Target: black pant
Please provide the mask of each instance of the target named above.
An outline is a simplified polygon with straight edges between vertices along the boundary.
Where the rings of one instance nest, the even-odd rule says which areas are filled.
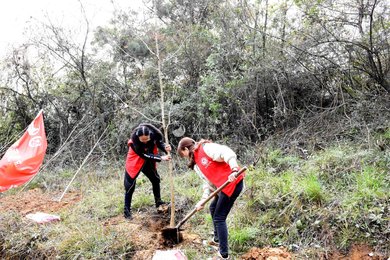
[[[153,192],[156,205],[157,207],[157,203],[161,201],[160,182],[160,177],[155,167],[154,162],[150,161],[146,161],[143,166],[141,170],[148,178],[152,184]],[[138,175],[133,179],[134,178],[131,178],[129,174],[125,171],[124,182],[125,191],[124,198],[124,214],[127,215],[131,210],[131,203],[136,184],[136,179]]]
[[[214,199],[211,203],[209,208],[213,220],[214,228],[214,237],[219,239],[219,248],[221,255],[228,254],[228,230],[226,222],[227,217],[234,203],[241,192],[243,188],[243,179],[237,185],[232,195],[229,197],[225,194],[221,192]]]

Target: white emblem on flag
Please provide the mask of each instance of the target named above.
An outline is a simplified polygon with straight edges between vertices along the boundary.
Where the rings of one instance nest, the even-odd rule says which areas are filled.
[[[30,136],[34,136],[35,135],[39,132],[40,128],[38,127],[39,128],[35,128],[33,124],[30,124],[27,130]]]
[[[38,147],[42,145],[41,139],[43,138],[40,136],[35,136],[34,138],[33,136],[29,142],[29,146],[32,147]]]

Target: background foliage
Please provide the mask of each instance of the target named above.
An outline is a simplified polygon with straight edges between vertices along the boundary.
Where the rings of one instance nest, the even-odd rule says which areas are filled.
[[[389,73],[390,67],[389,48],[389,6],[387,1],[375,0],[365,2],[357,1],[266,1],[172,1],[148,1],[149,13],[143,14],[151,19],[141,22],[132,10],[114,13],[110,24],[100,26],[93,32],[87,31],[82,39],[75,39],[72,32],[50,23],[34,25],[37,35],[13,51],[2,63],[0,114],[1,120],[0,137],[2,152],[30,122],[40,108],[44,111],[51,155],[62,148],[76,163],[85,156],[107,126],[109,131],[96,152],[110,159],[121,159],[126,149],[125,142],[132,128],[144,121],[161,126],[160,95],[154,43],[156,36],[159,43],[166,103],[165,107],[169,115],[169,133],[174,146],[179,138],[172,134],[179,128],[196,139],[203,137],[226,142],[240,149],[260,142],[276,134],[282,138],[281,146],[291,146],[293,140],[306,150],[321,146],[336,138],[355,137],[368,131],[384,131],[389,124]]]
[[[157,38],[162,66],[165,106],[169,119],[169,138],[174,148],[183,133],[196,139],[206,138],[227,144],[237,151],[240,160],[249,164],[259,158],[263,165],[249,177],[249,205],[245,212],[264,212],[255,222],[260,226],[232,232],[235,250],[240,250],[254,240],[260,244],[288,244],[306,234],[300,245],[307,245],[316,240],[334,239],[342,246],[370,237],[380,245],[378,234],[388,232],[388,202],[390,126],[390,4],[384,0],[351,1],[341,0],[226,1],[208,0],[146,0],[145,20],[140,20],[132,10],[123,10],[113,14],[110,24],[102,25],[94,31],[87,30],[82,38],[75,38],[73,32],[49,22],[31,25],[34,36],[8,54],[1,62],[0,93],[0,156],[18,138],[40,109],[44,111],[49,146],[46,167],[66,173],[66,169],[78,167],[106,129],[104,136],[88,161],[90,165],[106,168],[117,162],[121,164],[126,153],[126,142],[132,129],[143,121],[161,127],[161,108],[155,42]],[[325,222],[335,224],[323,233],[318,233],[318,227]],[[359,151],[343,146],[346,141],[359,145]],[[59,180],[49,182],[48,188],[59,188]],[[341,198],[333,197],[338,190],[346,190]],[[258,227],[268,225],[273,227],[265,231]],[[310,209],[320,206],[321,210],[316,213]],[[178,164],[175,169],[184,170],[184,165]],[[265,181],[258,183],[255,177]]]

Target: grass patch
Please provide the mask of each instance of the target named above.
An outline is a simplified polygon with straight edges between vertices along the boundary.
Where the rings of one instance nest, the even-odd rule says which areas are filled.
[[[255,227],[246,227],[232,226],[229,230],[229,240],[233,249],[236,250],[244,249],[249,247],[247,246],[251,244],[250,242],[258,236],[260,232],[260,229]]]
[[[312,155],[304,159],[291,155],[285,155],[279,150],[267,149],[267,155],[256,167],[246,171],[245,188],[235,204],[228,218],[229,236],[232,255],[239,256],[246,252],[250,247],[281,246],[296,250],[297,257],[304,257],[305,252],[316,250],[326,251],[335,248],[346,250],[354,243],[366,243],[389,255],[390,249],[389,231],[390,199],[390,156],[388,152],[377,149],[364,149],[351,145],[338,145]],[[54,225],[43,226],[33,225],[14,212],[0,212],[0,256],[20,258],[54,258],[131,259],[138,249],[126,236],[127,230],[119,231],[112,226],[104,227],[103,222],[122,215],[123,205],[123,169],[119,167],[108,171],[86,171],[80,172],[70,190],[82,193],[82,201],[60,212],[62,221]],[[202,180],[192,171],[185,172],[174,171],[175,204],[180,210],[176,215],[176,223],[195,206],[202,194]],[[213,227],[212,220],[208,210],[208,204],[204,210],[196,213],[188,222],[187,231],[199,235],[202,240],[212,238]],[[154,202],[151,183],[142,173],[137,180],[137,185],[133,198],[133,209],[141,209],[154,207]],[[35,184],[48,190],[63,190],[69,180],[71,170],[55,174],[43,174]],[[182,248],[189,259],[205,259],[213,253],[204,248],[200,249],[187,245]],[[170,197],[170,184],[166,166],[162,164],[158,171],[162,177],[161,190],[163,199],[169,201]],[[16,194],[13,190],[4,196]]]
[[[311,202],[320,203],[324,201],[326,196],[323,188],[318,178],[314,173],[310,173],[301,180],[298,185],[302,188],[302,194],[304,199],[306,199]]]
[[[84,223],[82,229],[75,227],[67,232],[63,235],[58,247],[60,253],[59,256],[66,258],[76,258],[80,257],[89,259],[94,258],[101,258],[120,257],[120,256],[134,251],[133,246],[126,238],[126,236],[120,236],[113,230],[105,230],[101,227],[97,227],[94,223]]]
[[[374,167],[370,166],[365,166],[362,171],[354,174],[356,181],[356,188],[354,194],[353,194],[356,199],[377,198],[384,198],[389,191],[389,187],[388,182],[385,181],[386,175],[389,173],[382,172],[378,169]]]

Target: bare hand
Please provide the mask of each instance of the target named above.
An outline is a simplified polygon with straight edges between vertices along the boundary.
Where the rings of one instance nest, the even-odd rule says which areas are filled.
[[[228,177],[228,181],[231,182],[235,181],[236,180],[236,176],[235,176],[237,172],[238,171],[235,171],[231,173]]]
[[[164,161],[170,161],[171,160],[171,156],[169,155],[165,155],[161,156],[161,159]]]
[[[203,201],[199,201],[195,206],[196,210],[199,211],[203,209],[204,207],[204,205],[202,205]]]

